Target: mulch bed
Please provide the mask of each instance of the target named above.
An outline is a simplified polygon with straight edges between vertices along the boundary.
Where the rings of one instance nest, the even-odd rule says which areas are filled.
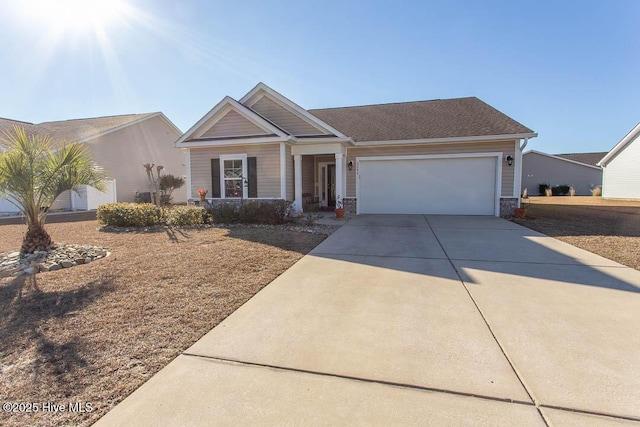
[[[48,230],[57,243],[89,244],[109,248],[110,256],[87,265],[18,278],[0,279],[0,402],[52,402],[56,404],[91,403],[92,413],[43,413],[17,414],[0,412],[0,425],[90,425],[137,388],[168,363],[323,240],[325,235],[266,228],[247,227],[163,230],[143,233],[100,233],[96,220],[48,225]],[[25,226],[21,225],[2,225],[0,229],[0,253],[18,249]]]
[[[593,198],[591,205],[588,197],[578,201],[574,201],[569,198],[549,198],[554,200],[534,200],[528,204],[527,218],[513,220],[522,225],[633,268],[640,271],[640,203],[634,202],[619,203],[614,202],[610,204],[599,198]],[[567,204],[562,204],[562,199],[566,199]]]

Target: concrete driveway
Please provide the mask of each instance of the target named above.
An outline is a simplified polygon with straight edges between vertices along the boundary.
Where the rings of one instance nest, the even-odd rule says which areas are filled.
[[[640,272],[501,219],[490,217],[372,215],[355,217],[142,386],[99,421],[98,425],[197,425],[226,424],[331,425],[339,424],[524,425],[639,425],[640,408]]]

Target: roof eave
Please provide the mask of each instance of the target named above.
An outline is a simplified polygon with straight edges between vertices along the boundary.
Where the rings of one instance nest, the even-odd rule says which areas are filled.
[[[598,162],[597,165],[602,167],[606,167],[606,164],[616,155],[630,142],[637,138],[640,133],[640,123],[638,123],[626,136],[603,157],[603,159]]]
[[[378,145],[395,145],[418,144],[454,143],[469,142],[479,142],[505,140],[516,140],[536,138],[538,134],[534,132],[529,133],[508,134],[496,135],[471,136],[461,137],[426,138],[418,139],[392,140],[368,141],[357,141],[353,144],[357,146]]]

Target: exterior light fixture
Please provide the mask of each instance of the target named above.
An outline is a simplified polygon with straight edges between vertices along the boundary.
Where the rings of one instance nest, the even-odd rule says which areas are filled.
[[[509,155],[508,154],[505,158],[506,161],[509,166],[512,166],[513,164],[513,156]]]
[[[350,172],[353,168],[353,161],[349,161],[348,164],[348,169]]]

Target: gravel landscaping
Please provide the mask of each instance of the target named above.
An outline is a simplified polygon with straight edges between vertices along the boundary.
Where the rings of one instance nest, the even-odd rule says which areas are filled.
[[[0,425],[90,425],[299,259],[319,243],[337,226],[245,226],[178,229],[165,228],[143,232],[101,232],[96,221],[49,224],[48,229],[54,240],[63,247],[81,250],[76,244],[107,248],[110,256],[55,271],[44,271],[37,274],[0,278],[0,398],[1,402],[65,404],[66,412],[8,413],[0,412]],[[19,249],[25,225],[1,225],[0,253],[7,255]],[[69,412],[68,404],[90,404],[91,412]]]
[[[517,223],[630,267],[640,270],[640,202],[628,201],[611,201],[596,197],[536,197],[530,199],[527,205],[528,211],[525,219],[513,219]]]

